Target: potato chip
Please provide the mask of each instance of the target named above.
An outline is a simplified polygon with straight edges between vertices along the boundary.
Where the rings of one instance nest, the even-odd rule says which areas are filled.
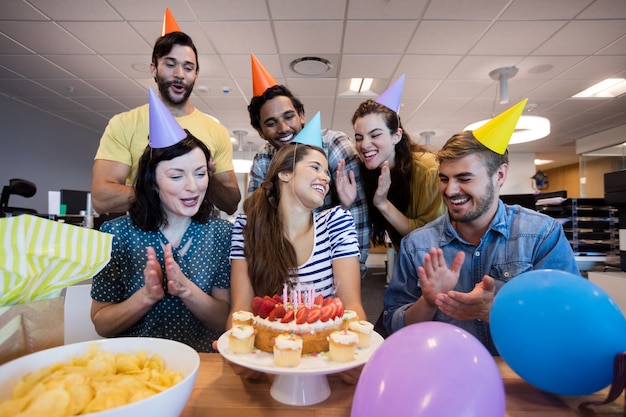
[[[183,380],[181,375],[166,368],[162,357],[157,354],[150,356],[143,350],[136,354],[116,353],[100,350],[97,344],[92,344],[85,354],[74,357],[67,363],[57,363],[25,375],[14,387],[11,400],[0,401],[0,417],[10,416],[31,417],[67,417],[106,410],[150,397]]]
[[[16,415],[16,417],[64,417],[68,415],[68,410],[70,402],[70,395],[65,390],[59,389],[51,389],[35,397],[33,400],[24,411]]]

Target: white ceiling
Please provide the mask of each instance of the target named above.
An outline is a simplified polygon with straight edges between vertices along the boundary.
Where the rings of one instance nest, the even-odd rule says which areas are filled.
[[[406,78],[400,114],[406,129],[417,142],[425,143],[419,132],[434,131],[429,143],[436,148],[471,122],[488,118],[526,97],[537,106],[532,113],[550,118],[553,132],[546,139],[510,148],[512,152],[534,152],[538,158],[555,160],[548,168],[576,162],[575,140],[626,123],[626,95],[612,99],[578,100],[570,96],[607,77],[626,77],[626,0],[2,0],[0,7],[0,93],[101,133],[110,116],[148,102],[147,86],[155,86],[148,72],[153,43],[160,33],[165,7],[169,7],[182,30],[191,35],[199,50],[200,75],[191,101],[196,107],[218,118],[231,132],[245,129],[243,157],[263,143],[249,125],[247,106],[251,97],[250,53],[254,54],[278,82],[286,84],[304,103],[308,119],[320,110],[323,126],[353,134],[350,119],[358,104],[367,97],[345,95],[350,77],[373,77],[376,96],[403,73]],[[302,56],[317,56],[331,61],[332,69],[320,77],[301,76],[291,70],[290,62]],[[499,104],[497,82],[488,76],[492,69],[516,66],[520,71],[508,82],[510,104]]]

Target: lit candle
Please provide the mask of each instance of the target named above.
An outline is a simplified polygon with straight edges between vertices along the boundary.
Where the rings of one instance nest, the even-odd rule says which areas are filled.
[[[298,305],[298,296],[295,289],[294,291],[293,289],[292,294],[292,301],[294,310],[297,311]]]
[[[283,288],[283,293],[282,297],[283,305],[286,306],[287,306],[288,302],[287,291],[287,285],[285,282]]]

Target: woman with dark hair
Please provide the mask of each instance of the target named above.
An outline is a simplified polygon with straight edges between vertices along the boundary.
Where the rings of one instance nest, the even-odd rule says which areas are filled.
[[[97,332],[104,337],[125,336],[159,337],[176,340],[187,344],[199,351],[212,351],[211,343],[223,333],[229,311],[230,294],[229,285],[230,269],[228,255],[230,246],[231,224],[225,220],[209,218],[214,205],[209,201],[207,191],[212,170],[210,163],[211,153],[203,142],[187,132],[187,136],[176,144],[162,148],[147,147],[140,160],[134,187],[134,197],[127,215],[104,223],[100,230],[114,235],[111,259],[108,265],[93,278],[91,316]]]
[[[442,215],[446,211],[439,192],[438,164],[433,154],[413,141],[403,128],[398,114],[388,107],[373,100],[367,100],[358,107],[352,118],[357,151],[361,159],[361,177],[367,197],[370,224],[372,228],[372,241],[376,246],[385,244],[387,234],[397,251],[403,237],[413,230],[420,227]],[[345,170],[338,169],[338,182],[346,180]]]
[[[316,295],[326,296],[335,295],[341,298],[346,309],[355,311],[362,320],[366,318],[361,302],[360,286],[359,248],[352,215],[340,206],[318,212],[313,211],[322,205],[329,188],[330,179],[326,155],[322,149],[314,146],[295,143],[280,148],[270,163],[264,182],[244,202],[244,214],[237,217],[233,229],[231,251],[231,276],[232,298],[231,311],[251,311],[253,296],[281,294],[286,283],[290,287],[300,284],[302,288],[313,285]]]

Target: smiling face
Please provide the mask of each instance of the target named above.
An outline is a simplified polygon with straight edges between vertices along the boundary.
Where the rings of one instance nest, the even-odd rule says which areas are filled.
[[[505,163],[499,167],[491,177],[480,155],[475,153],[456,160],[446,160],[441,162],[439,167],[440,191],[447,207],[451,221],[459,223],[471,223],[483,226],[490,223],[497,210],[499,191],[506,177],[508,167]]]
[[[182,104],[186,103],[192,91],[198,75],[196,57],[192,48],[188,46],[178,45],[174,45],[169,53],[157,60],[157,66],[151,65],[151,73],[157,83],[159,91],[163,99],[174,105]]]
[[[283,185],[281,193],[285,196],[290,194],[302,203],[306,207],[312,209],[317,208],[323,205],[324,199],[329,190],[330,175],[328,168],[327,156],[311,148],[295,166],[293,172],[282,172],[278,174],[280,180]]]
[[[174,217],[192,217],[198,212],[209,184],[209,176],[206,157],[200,148],[196,147],[189,152],[173,159],[160,162],[156,168],[156,184],[163,209],[170,221]]]
[[[370,113],[360,117],[356,118],[354,122],[355,139],[357,151],[368,170],[373,170],[379,168],[385,161],[389,161],[390,167],[393,167],[395,155],[395,145],[401,140],[402,130],[398,129],[395,133],[392,133],[385,123],[384,115],[379,113]]]
[[[262,138],[269,141],[271,145],[278,149],[290,143],[297,134],[301,131],[304,124],[304,116],[298,113],[289,97],[283,96],[277,96],[264,103],[260,110],[259,117],[261,129],[259,132]]]

